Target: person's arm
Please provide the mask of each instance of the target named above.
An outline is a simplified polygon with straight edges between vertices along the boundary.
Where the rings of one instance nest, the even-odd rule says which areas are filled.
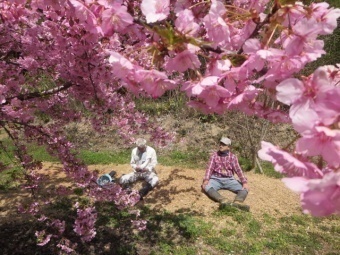
[[[248,181],[241,168],[239,164],[238,159],[234,154],[231,161],[234,172],[236,173],[243,186],[243,188],[249,190]]]
[[[131,155],[131,157],[130,164],[133,169],[136,170],[137,166],[136,162],[137,163],[136,161],[135,163],[135,156],[134,158],[135,153],[135,149],[133,149]]]
[[[156,151],[152,148],[150,148],[150,161],[148,167],[151,172],[156,166],[158,164]]]
[[[149,147],[147,147],[146,153],[147,153],[146,157],[146,161],[139,167],[144,170],[152,171],[157,164],[157,157],[156,152],[153,148]]]
[[[151,158],[147,158],[145,162],[138,167],[142,170],[147,170],[145,169],[149,170],[150,166],[149,168],[149,163],[151,162]]]
[[[213,154],[210,158],[205,174],[202,185],[203,190],[208,183],[213,171],[215,163],[215,154]]]

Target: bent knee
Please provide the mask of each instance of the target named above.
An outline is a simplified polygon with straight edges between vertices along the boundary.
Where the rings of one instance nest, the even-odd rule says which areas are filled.
[[[120,180],[119,178],[119,183],[121,184],[125,184],[129,182],[130,182],[131,176],[128,174],[121,176]]]
[[[155,175],[153,176],[151,177],[153,178],[148,178],[146,181],[153,187],[154,187],[158,184],[159,180],[159,178]]]

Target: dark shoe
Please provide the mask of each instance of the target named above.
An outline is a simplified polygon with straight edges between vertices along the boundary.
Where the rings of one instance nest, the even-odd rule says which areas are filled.
[[[123,190],[127,193],[125,194],[130,194],[132,192],[132,188],[131,188],[130,184],[122,184],[120,185],[122,189]]]
[[[248,194],[248,191],[245,189],[241,190],[237,193],[237,194],[234,200],[234,202],[243,202],[246,198]]]
[[[135,205],[137,208],[143,208],[145,205],[145,201],[143,198],[139,200]]]
[[[111,176],[112,180],[110,181],[115,183],[116,181],[116,177],[115,179],[116,173],[117,172],[113,170],[109,173],[109,176]]]
[[[117,172],[113,170],[108,174],[113,178],[115,178],[115,177],[117,173]]]
[[[208,197],[212,199],[213,201],[221,203],[226,203],[227,201],[227,199],[218,193],[219,192],[214,189],[215,188],[211,188],[206,192],[208,196]]]
[[[139,190],[140,200],[144,200],[143,199],[153,188],[148,182],[144,187]]]

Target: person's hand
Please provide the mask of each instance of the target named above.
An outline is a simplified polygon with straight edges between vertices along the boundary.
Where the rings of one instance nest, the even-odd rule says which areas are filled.
[[[146,170],[138,166],[136,168],[137,173],[138,172],[144,172]]]
[[[245,190],[249,191],[249,187],[248,183],[243,183],[243,189],[247,189]]]
[[[203,191],[204,191],[207,184],[208,184],[209,180],[204,180],[201,186]]]

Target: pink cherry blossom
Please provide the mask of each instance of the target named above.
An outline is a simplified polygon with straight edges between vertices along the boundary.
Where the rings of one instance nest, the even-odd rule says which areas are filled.
[[[208,14],[203,19],[205,27],[207,31],[207,36],[211,43],[215,46],[221,45],[225,46],[226,44],[230,43],[230,33],[228,25],[222,17],[226,12],[226,10],[222,2],[215,0],[213,0]]]
[[[183,72],[189,69],[195,69],[199,68],[201,64],[197,56],[194,51],[189,49],[183,51],[177,54],[176,55],[175,57],[168,60],[165,67],[169,71],[174,71]]]
[[[319,117],[325,125],[331,125],[337,121],[339,119],[340,115],[340,87],[337,87],[324,93],[322,101],[317,103],[315,107],[315,110]]]
[[[301,98],[305,90],[305,88],[302,81],[299,80],[294,78],[290,78],[285,80],[278,85],[276,86],[277,94],[277,99],[281,102],[285,104],[290,105],[297,101],[297,100]]]
[[[313,100],[307,98],[303,98],[300,100],[292,105],[289,111],[289,115],[292,121],[294,127],[296,131],[298,131],[300,134],[309,133],[311,129],[317,125],[318,125],[319,121],[320,121],[318,115],[314,109],[315,107]]]
[[[120,32],[124,31],[125,28],[133,23],[133,18],[127,11],[127,7],[123,5],[116,4],[111,8],[104,11],[103,10],[102,17],[102,24],[101,26],[103,31],[106,36],[111,36],[115,31]]]
[[[7,87],[5,85],[1,85],[0,83],[0,104],[4,104],[6,101],[6,99],[4,95],[2,94],[5,94],[7,91]]]
[[[267,66],[270,69],[264,75],[256,80],[258,82],[262,82],[263,80],[270,81],[275,81],[277,84],[277,81],[281,81],[290,77],[293,73],[297,72],[303,68],[304,64],[300,57],[288,57],[284,50],[277,49],[273,48],[269,48],[268,50],[259,50],[256,54],[258,55],[268,63]]]
[[[199,82],[195,84],[187,84],[181,89],[186,92],[188,96],[195,96],[199,98],[201,102],[190,102],[189,104],[193,106],[197,106],[197,107],[205,112],[210,112],[208,113],[216,112],[221,113],[227,109],[227,103],[224,99],[228,98],[232,93],[222,86],[218,84],[220,78],[216,76],[209,76],[204,78]]]
[[[147,221],[143,220],[131,220],[132,225],[137,229],[140,231],[145,230],[147,226]]]
[[[170,0],[164,0],[160,1],[156,0],[142,0],[141,7],[142,13],[145,15],[147,23],[152,23],[166,19],[169,14],[170,8],[169,10]]]
[[[269,121],[273,123],[286,123],[291,124],[291,120],[287,114],[281,111],[273,110],[269,110],[271,111],[263,111],[262,116]]]
[[[179,31],[184,34],[191,35],[189,36],[194,36],[198,30],[200,25],[195,22],[195,19],[191,10],[186,9],[177,13],[177,18],[175,22],[175,25],[178,30]]]
[[[230,33],[228,25],[227,25],[223,19],[215,14],[210,13],[204,17],[204,24],[206,28],[207,32],[207,36],[209,40],[215,47],[218,46],[225,46],[229,44],[230,42]]]
[[[320,25],[322,30],[322,34],[331,34],[338,25],[337,20],[340,16],[340,10],[332,8],[328,9],[329,5],[328,3],[324,2],[322,3],[313,3],[312,2],[311,7],[313,10],[312,15],[317,19],[320,21]]]
[[[37,245],[42,246],[46,245],[51,239],[52,235],[53,234],[46,234],[45,230],[41,230],[43,231],[36,231],[35,234],[36,238],[37,236],[38,241]]]
[[[264,11],[266,7],[266,4],[270,1],[268,0],[250,0],[249,3],[249,9],[254,9],[259,13]],[[243,3],[244,5],[244,1],[242,0],[236,0],[235,3],[235,5],[240,5],[241,7]]]
[[[97,19],[95,15],[93,14],[91,10],[86,7],[83,3],[77,0],[68,0],[75,9],[75,14],[78,19],[83,22],[86,27],[88,27],[89,30],[94,31],[94,30],[97,26]]]
[[[214,15],[223,16],[227,11],[223,3],[224,2],[222,2],[218,0],[212,0],[211,3],[211,4],[210,8],[209,13]]]
[[[127,59],[118,53],[116,52],[110,52],[110,56],[108,60],[111,65],[112,65],[112,69],[115,75],[116,76],[122,79],[126,79],[134,69],[134,65]]]
[[[85,241],[89,241],[93,239],[96,234],[96,232],[94,226],[96,221],[97,215],[94,208],[92,207],[88,207],[90,208],[80,209],[82,208],[77,208],[77,218],[74,224],[74,232],[75,232],[82,237],[80,238]]]
[[[253,39],[248,39],[248,40],[244,42],[243,49],[244,53],[248,54],[255,53],[260,50],[261,50],[261,42],[257,39],[251,38]]]
[[[58,219],[56,219],[52,221],[50,225],[56,229],[59,235],[62,235],[64,233],[66,224],[65,221],[62,221]]]
[[[258,151],[258,156],[263,160],[269,161],[273,164],[276,171],[290,177],[298,176],[308,178],[322,178],[323,174],[322,171],[317,168],[313,163],[309,163],[306,159],[298,159],[287,152],[282,150],[275,146],[270,143],[262,141],[261,144],[262,149]]]
[[[308,131],[320,123],[325,123],[331,120],[335,121],[338,114],[334,112],[337,108],[337,100],[326,100],[329,99],[333,99],[337,92],[337,88],[334,87],[334,78],[330,77],[338,77],[336,69],[328,69],[324,67],[320,67],[315,71],[313,75],[302,82],[294,78],[287,79],[282,82],[276,87],[278,100],[293,107],[290,108],[290,116],[297,131],[301,133]],[[328,107],[327,110],[323,107],[326,104],[333,107]]]
[[[237,106],[238,105],[244,103],[248,104],[254,100],[261,90],[262,89],[258,89],[251,85],[245,88],[243,92],[240,93],[231,100],[228,107],[232,108]]]
[[[287,178],[283,179],[283,181],[288,187],[297,192],[301,194],[301,202],[305,213],[309,213],[315,216],[327,216],[333,214],[340,214],[340,173],[336,172],[331,172],[326,174],[322,179],[315,179],[309,180],[301,177]]]
[[[207,72],[207,75],[212,76],[220,76],[230,69],[232,65],[229,59],[212,59],[212,60],[209,64]]]
[[[33,6],[40,9],[45,10],[52,6],[53,10],[57,10],[59,11],[63,9],[62,7],[65,5],[67,0],[33,0],[32,3]]]
[[[150,70],[140,70],[136,72],[135,73],[135,80],[139,82],[140,83],[142,88],[149,94],[154,97],[158,97],[164,94],[167,90],[173,89],[178,86],[177,85],[174,81],[168,79],[168,78],[165,73],[154,70],[148,71]]]
[[[34,59],[31,57],[25,57],[25,58],[18,60],[17,63],[21,64],[23,68],[24,68],[28,70],[36,69],[38,66],[38,62]]]
[[[98,3],[106,8],[109,8],[115,6],[117,4],[121,5],[123,4],[123,0],[97,0]],[[96,1],[94,0],[87,0],[85,1],[89,4],[91,4]]]
[[[259,71],[263,70],[264,66],[265,66],[265,62],[262,58],[255,54],[251,54],[243,63],[240,67],[239,70],[239,77],[243,80],[249,79],[247,78],[251,76],[252,76],[255,71]]]
[[[299,139],[296,145],[297,151],[306,155],[311,156],[321,155],[331,167],[338,168],[340,165],[340,129],[335,129],[333,130],[326,127],[320,126],[316,126],[310,134],[306,135]]]
[[[287,54],[290,56],[301,54],[305,47],[310,41],[314,41],[320,31],[320,27],[318,26],[318,22],[314,19],[302,19],[292,27],[293,31],[293,33],[289,36],[283,40],[283,45]]]
[[[71,254],[72,252],[76,252],[75,251],[74,249],[69,247],[70,246],[64,245],[59,243],[57,246],[59,249],[60,247],[60,250],[67,253],[67,254]]]

